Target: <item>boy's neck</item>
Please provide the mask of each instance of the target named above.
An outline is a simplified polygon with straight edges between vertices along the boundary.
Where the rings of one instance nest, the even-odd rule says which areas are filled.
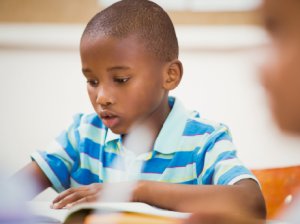
[[[150,146],[151,144],[151,148],[147,150],[149,151],[152,150],[155,142],[162,128],[164,123],[168,116],[171,110],[171,108],[168,101],[168,96],[166,96],[157,110],[153,112],[149,118],[142,122],[144,123],[140,124],[148,130],[152,140]],[[122,140],[123,142],[127,140],[126,139],[127,135],[122,135]]]
[[[169,114],[171,110],[171,108],[168,101],[168,97],[166,97],[163,101],[163,102],[160,109],[153,113],[153,115],[150,120],[149,118],[148,125],[146,122],[147,127],[152,130],[154,138],[153,144],[159,133],[161,129],[162,129],[163,125]]]

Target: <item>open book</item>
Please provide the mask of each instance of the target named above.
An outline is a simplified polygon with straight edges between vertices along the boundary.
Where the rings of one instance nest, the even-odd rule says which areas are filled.
[[[70,209],[65,209],[55,210],[50,208],[50,202],[30,202],[29,207],[38,223],[63,223],[67,224],[72,223],[72,224],[81,223],[89,224],[96,223],[112,223],[116,224],[123,223],[121,224],[130,223],[130,224],[137,223],[157,223],[166,224],[177,223],[181,220],[186,218],[191,214],[187,213],[183,213],[160,209],[144,203],[134,202],[102,202],[81,204]]]

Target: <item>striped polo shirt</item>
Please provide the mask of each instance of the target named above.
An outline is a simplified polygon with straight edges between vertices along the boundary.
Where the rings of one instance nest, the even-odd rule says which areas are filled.
[[[169,103],[171,110],[154,144],[152,151],[138,155],[124,149],[121,136],[114,133],[103,124],[97,114],[79,114],[75,116],[72,125],[65,131],[49,146],[32,154],[32,158],[39,166],[51,182],[55,190],[59,192],[69,188],[96,183],[127,181],[129,177],[126,163],[134,164],[144,163],[137,177],[139,179],[183,184],[204,185],[214,184],[223,185],[231,185],[242,179],[255,178],[236,156],[236,149],[232,142],[232,138],[228,129],[225,125],[209,121],[201,117],[198,112],[186,110],[177,98],[169,97]],[[114,161],[120,161],[116,166]]]

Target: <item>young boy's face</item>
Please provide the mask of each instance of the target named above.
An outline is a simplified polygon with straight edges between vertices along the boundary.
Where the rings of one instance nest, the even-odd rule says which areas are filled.
[[[167,92],[163,87],[163,74],[166,67],[164,63],[155,58],[154,53],[149,53],[135,36],[131,36],[119,39],[113,37],[101,36],[95,39],[87,38],[83,38],[80,47],[83,73],[87,80],[87,89],[92,104],[96,112],[102,120],[105,125],[115,133],[120,134],[127,134],[129,129],[134,122],[146,120],[152,122],[158,122],[163,115],[167,105]]]
[[[300,133],[300,0],[265,0],[263,4],[263,17],[265,25],[273,40],[273,51],[264,70],[263,79],[264,84],[267,90],[274,116],[277,122],[282,129],[286,131]]]

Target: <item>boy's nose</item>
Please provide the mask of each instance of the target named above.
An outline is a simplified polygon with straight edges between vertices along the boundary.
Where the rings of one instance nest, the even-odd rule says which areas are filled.
[[[106,90],[105,92],[103,88],[101,88],[98,93],[96,101],[96,103],[102,106],[108,106],[114,103],[113,102],[113,101],[111,97],[107,92]]]

